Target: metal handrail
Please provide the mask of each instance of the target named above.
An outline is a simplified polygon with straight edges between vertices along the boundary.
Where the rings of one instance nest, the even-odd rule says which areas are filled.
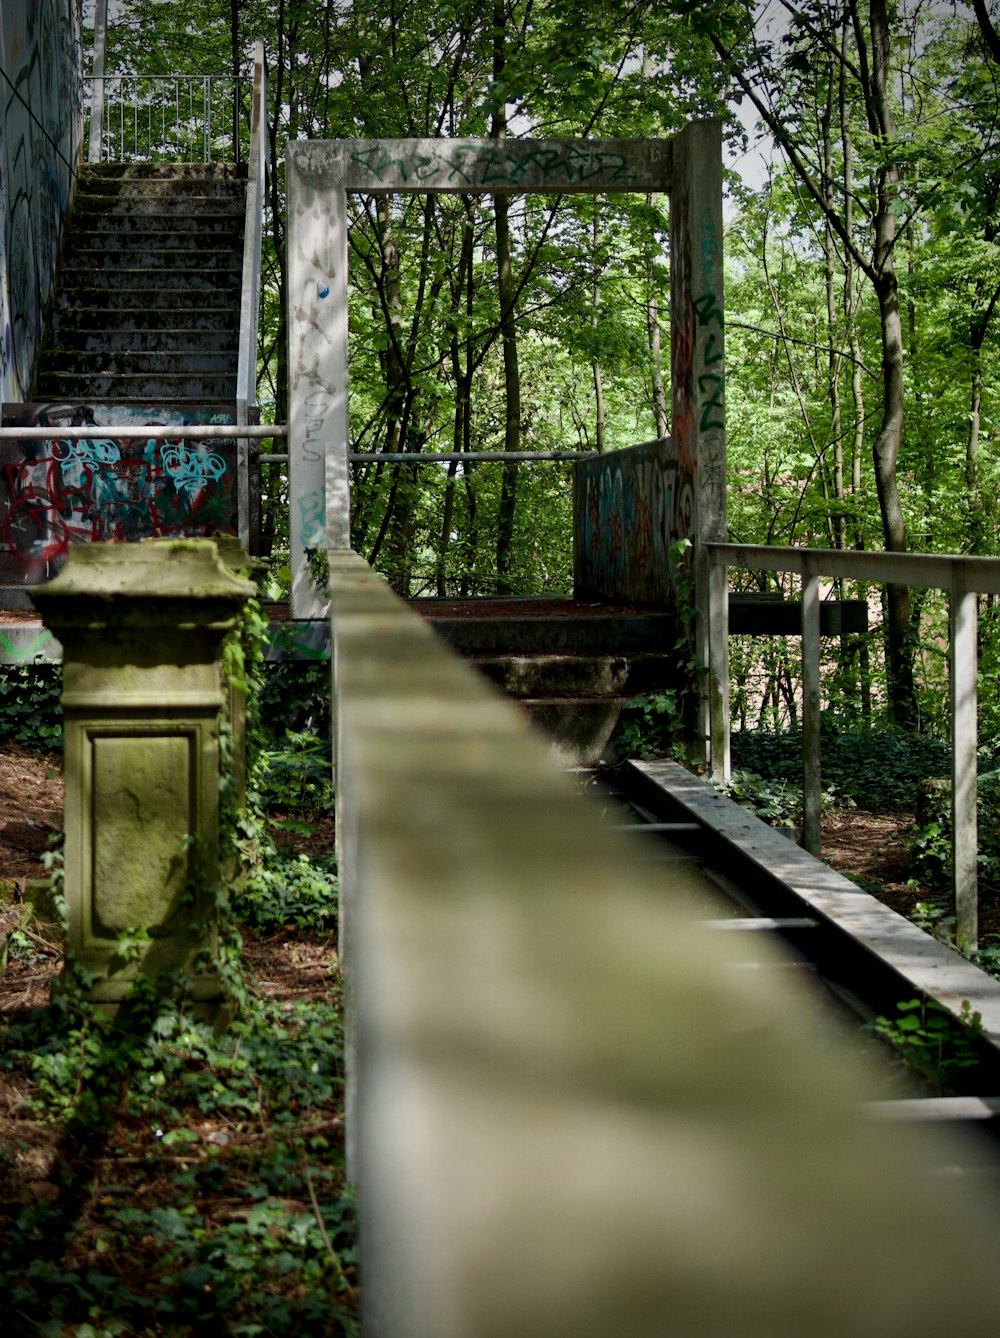
[[[942,589],[952,597],[949,636],[952,766],[952,850],[957,942],[963,949],[974,950],[978,938],[977,827],[977,637],[979,593],[1000,594],[1000,559],[952,555],[916,554],[705,543],[702,547],[709,570],[709,678],[711,771],[715,781],[729,780],[728,567],[792,572],[800,577],[802,591],[803,761],[804,846],[815,854],[820,852],[820,681],[819,582],[821,577],[847,578],[892,585]]]
[[[24,440],[89,440],[101,437],[128,440],[149,438],[153,440],[198,439],[232,439],[239,433],[251,438],[282,439],[287,437],[288,430],[286,425],[195,424],[158,424],[154,425],[105,423],[82,425],[0,425],[0,441],[7,439]]]
[[[268,101],[268,84],[263,41],[258,38],[255,47],[244,239],[240,330],[239,335],[236,403],[238,425],[247,425],[256,406],[258,324],[260,306],[262,243],[267,176],[270,166],[266,117]],[[238,444],[238,524],[241,541],[248,545],[250,532],[249,439],[244,436]]]

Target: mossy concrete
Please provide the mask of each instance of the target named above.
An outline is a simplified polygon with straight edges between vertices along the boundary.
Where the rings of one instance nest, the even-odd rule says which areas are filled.
[[[157,976],[201,1003],[220,1002],[223,991],[214,961],[217,948],[216,903],[219,887],[219,722],[223,699],[219,662],[221,647],[254,587],[227,568],[211,540],[186,539],[78,546],[60,575],[33,593],[45,622],[64,645],[66,891],[69,956],[95,978],[91,996],[101,1003],[119,1003],[139,970]]]

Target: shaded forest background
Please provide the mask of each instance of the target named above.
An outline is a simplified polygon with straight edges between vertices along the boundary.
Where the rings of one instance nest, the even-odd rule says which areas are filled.
[[[561,0],[372,0],[364,5],[233,1],[227,14],[199,0],[130,0],[109,29],[109,70],[148,74],[228,70],[247,77],[253,38],[264,37],[271,82],[270,135],[273,158],[260,363],[263,418],[286,421],[283,152],[287,137],[672,136],[692,117],[723,117],[730,165],[726,213],[727,398],[731,538],[743,542],[997,554],[997,305],[1000,298],[1000,40],[987,4],[830,0],[762,5],[609,0],[598,9]],[[469,456],[458,465],[368,463],[355,471],[353,542],[403,595],[567,592],[571,588],[570,471],[564,464],[474,464],[485,449],[618,449],[669,431],[668,201],[663,197],[357,197],[351,203],[351,423],[354,449],[421,456],[445,449]],[[831,715],[849,724],[887,717],[906,730],[935,728],[946,705],[945,606],[933,592],[849,590],[873,599],[874,632],[839,646],[825,689]],[[733,644],[737,725],[795,725],[794,652],[781,639]],[[280,586],[286,530],[282,469],[266,466],[264,530]],[[773,147],[750,185],[731,166],[748,160],[747,125],[764,127]],[[992,680],[1000,649],[998,610],[984,606],[981,628],[983,678]],[[985,735],[1000,734],[1000,698],[983,691]]]

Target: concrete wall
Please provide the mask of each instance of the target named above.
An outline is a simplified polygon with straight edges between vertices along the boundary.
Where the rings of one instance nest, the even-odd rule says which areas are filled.
[[[693,536],[695,516],[695,471],[679,460],[668,437],[574,465],[574,592],[577,598],[604,598],[667,606],[672,603],[672,565],[668,553],[675,540]]]
[[[878,1124],[862,1113],[872,1076],[824,1032],[813,1002],[791,970],[768,970],[768,946],[702,928],[708,907],[697,870],[675,863],[657,877],[623,833],[599,829],[599,807],[554,769],[521,715],[460,662],[355,554],[331,553],[343,962],[347,990],[350,1170],[359,1182],[365,1338],[668,1338],[982,1338],[1000,1319],[1000,1223],[973,1184],[932,1180],[915,1130]],[[950,1164],[951,1143],[935,1149],[932,1164]]]
[[[82,133],[79,111],[82,61],[79,0],[0,0],[0,400],[19,401],[29,398],[44,316],[55,272],[62,225],[71,198]]]
[[[52,440],[10,438],[0,441],[0,590],[32,586],[53,576],[67,559],[71,545],[84,542],[238,532],[237,449],[236,439],[166,440],[118,437],[115,429],[143,424],[224,425],[237,421],[233,410],[100,404],[0,404],[0,421],[5,426],[52,427]],[[83,440],[57,436],[61,427],[94,425],[95,437]]]

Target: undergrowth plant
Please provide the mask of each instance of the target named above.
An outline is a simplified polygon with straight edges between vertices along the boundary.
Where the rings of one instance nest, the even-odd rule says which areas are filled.
[[[904,1064],[923,1080],[939,1096],[955,1095],[960,1089],[960,1075],[965,1069],[974,1069],[979,1062],[976,1051],[977,1043],[983,1032],[981,1015],[972,1011],[968,1000],[963,1001],[960,1019],[934,1000],[913,999],[897,1002],[895,1018],[877,1017],[872,1025],[873,1032],[891,1046]]]
[[[62,711],[60,700],[62,677],[61,666],[54,664],[35,665],[0,665],[0,742],[9,741],[43,752],[56,752],[62,747]]]
[[[836,795],[874,812],[914,811],[919,783],[925,778],[950,774],[950,748],[944,740],[928,736],[907,736],[887,729],[878,733],[846,732],[825,726],[822,736],[821,761],[824,787],[832,787]],[[749,731],[733,733],[731,744],[733,768],[753,772],[769,780],[793,780],[798,785],[802,772],[802,736],[800,730],[781,733]]]
[[[353,1200],[345,1183],[341,1140],[342,1036],[337,995],[302,1003],[250,1000],[224,1036],[139,980],[125,1017],[111,1021],[92,1008],[81,990],[64,989],[59,1006],[5,1028],[0,1071],[25,1093],[18,1114],[23,1126],[53,1130],[22,1149],[8,1141],[0,1155],[0,1181],[19,1186],[4,1206],[6,1221],[0,1235],[0,1275],[5,1281],[5,1332],[50,1335],[101,1333],[196,1335],[211,1330],[235,1335],[355,1333]],[[24,1173],[48,1161],[44,1180]]]

